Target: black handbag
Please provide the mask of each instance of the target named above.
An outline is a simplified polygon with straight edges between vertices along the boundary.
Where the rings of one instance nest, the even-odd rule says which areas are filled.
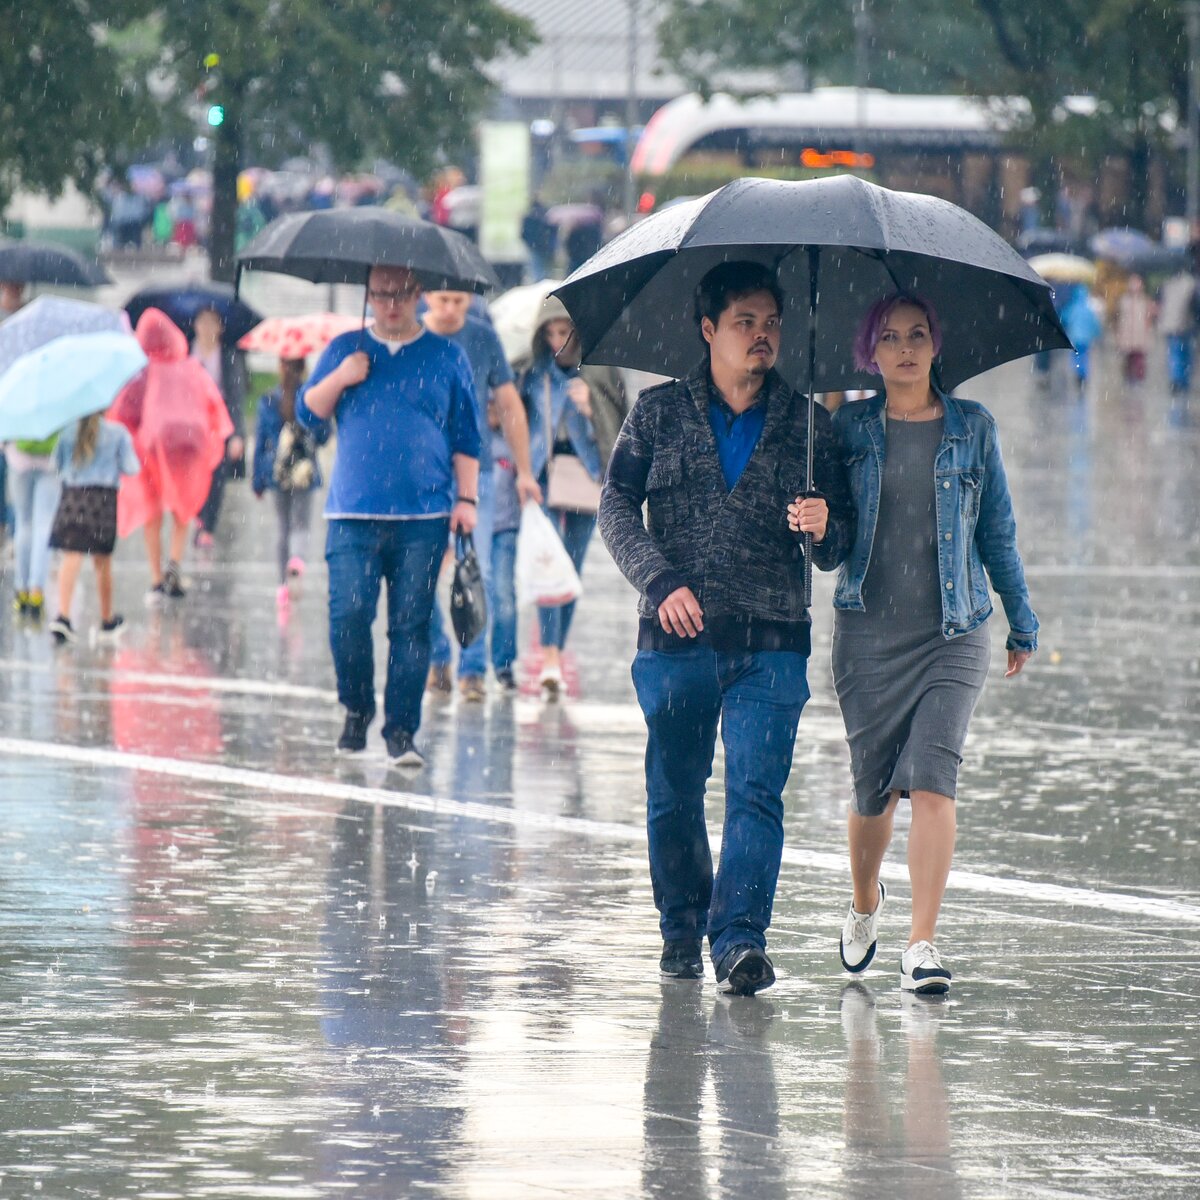
[[[465,648],[474,642],[487,627],[487,605],[483,577],[470,534],[457,534],[456,539],[456,562],[450,594],[450,615],[456,637],[461,647]]]

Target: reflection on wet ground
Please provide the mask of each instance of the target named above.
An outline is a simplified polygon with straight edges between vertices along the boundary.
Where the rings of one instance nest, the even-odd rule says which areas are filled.
[[[627,675],[635,620],[628,591],[598,547],[588,563],[568,702],[542,708],[532,689],[476,707],[429,706],[427,772],[389,775],[379,745],[361,763],[336,761],[328,751],[339,726],[324,635],[321,568],[313,570],[286,626],[277,626],[266,513],[235,489],[218,550],[190,564],[194,593],[177,611],[145,612],[137,546],[121,549],[117,590],[133,627],[121,645],[53,651],[46,636],[0,616],[0,1057],[0,1196],[456,1196],[1183,1197],[1200,1193],[1200,869],[1197,864],[1200,757],[1200,436],[1154,388],[1067,398],[1015,366],[969,389],[999,414],[1044,648],[1020,681],[994,679],[979,709],[963,773],[959,852],[941,936],[957,978],[950,1003],[903,1002],[895,980],[907,891],[902,852],[886,868],[895,896],[876,969],[848,985],[835,946],[848,888],[842,849],[847,760],[828,670],[830,580],[820,579],[812,704],[804,716],[788,798],[787,850],[771,941],[781,982],[758,1000],[717,999],[712,985],[661,985],[641,826],[643,731]]]

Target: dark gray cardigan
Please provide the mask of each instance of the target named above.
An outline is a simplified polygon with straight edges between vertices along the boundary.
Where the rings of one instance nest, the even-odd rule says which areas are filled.
[[[664,632],[657,619],[658,605],[679,586],[690,586],[705,613],[705,642],[726,650],[790,649],[808,653],[810,617],[803,603],[803,543],[787,526],[786,507],[804,488],[807,400],[772,371],[764,384],[765,424],[758,444],[737,485],[730,492],[723,477],[710,422],[708,366],[705,361],[689,377],[644,390],[624,423],[612,455],[599,510],[601,535],[621,570],[641,594],[639,647],[669,650],[693,643]],[[848,554],[854,535],[854,508],[826,409],[815,407],[814,484],[831,508],[826,536],[814,548],[814,566],[834,570]]]

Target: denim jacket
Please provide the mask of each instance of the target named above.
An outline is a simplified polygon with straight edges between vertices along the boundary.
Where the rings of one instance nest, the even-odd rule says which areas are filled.
[[[1015,521],[995,421],[989,412],[977,402],[956,399],[939,392],[944,409],[943,437],[935,459],[936,522],[944,636],[949,639],[971,632],[987,620],[992,611],[988,579],[1001,599],[1010,627],[1008,650],[1036,651],[1039,623],[1031,607],[1022,562],[1017,547]],[[834,416],[834,428],[840,443],[857,509],[857,528],[853,549],[839,570],[834,600],[835,609],[864,611],[862,592],[871,554],[879,507],[886,447],[884,416],[885,397],[881,395],[843,405]]]
[[[600,452],[592,424],[567,397],[567,386],[575,372],[565,372],[553,360],[544,357],[533,364],[522,381],[521,391],[530,417],[530,453],[533,473],[538,477],[545,470],[551,448],[560,425],[564,425],[573,450],[591,477],[599,483],[603,474]],[[548,428],[546,419],[546,383],[549,379],[550,419]]]

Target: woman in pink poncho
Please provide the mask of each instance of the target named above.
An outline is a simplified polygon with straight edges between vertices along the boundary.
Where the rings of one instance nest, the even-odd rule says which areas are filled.
[[[205,502],[214,470],[224,457],[226,440],[234,430],[218,388],[197,360],[189,358],[186,336],[162,311],[150,307],[139,319],[135,334],[150,363],[118,396],[108,415],[131,430],[142,470],[122,483],[118,500],[118,531],[121,538],[143,525],[151,573],[148,603],[184,596],[179,566],[190,525]],[[161,521],[167,511],[172,517],[168,564],[162,569]]]

